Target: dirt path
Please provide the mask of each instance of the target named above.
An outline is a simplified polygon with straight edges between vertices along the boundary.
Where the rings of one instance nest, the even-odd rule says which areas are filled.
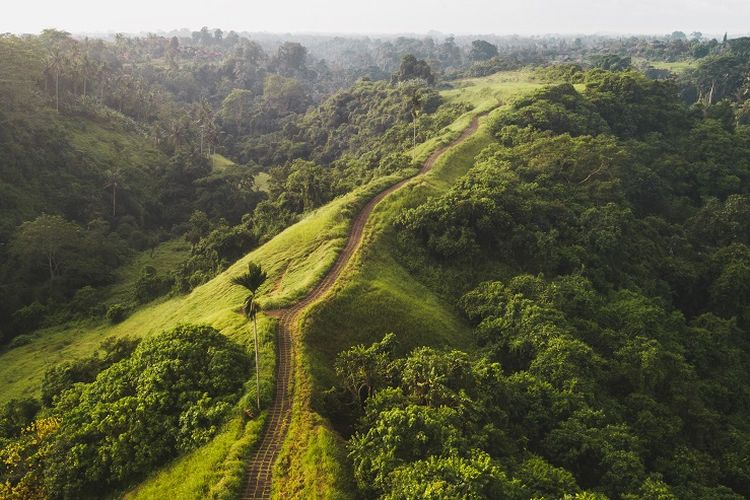
[[[362,208],[353,221],[345,247],[328,273],[308,295],[299,302],[289,308],[265,313],[280,319],[278,331],[277,370],[275,397],[269,411],[261,439],[248,464],[245,486],[241,499],[265,499],[271,497],[271,483],[273,466],[283,445],[291,418],[293,383],[293,333],[301,314],[307,306],[320,298],[328,292],[361,244],[364,228],[374,207],[387,196],[400,188],[412,179],[429,171],[440,156],[448,149],[464,141],[478,129],[478,117],[475,117],[468,128],[456,139],[446,146],[438,149],[429,156],[418,173],[391,186],[374,197]]]

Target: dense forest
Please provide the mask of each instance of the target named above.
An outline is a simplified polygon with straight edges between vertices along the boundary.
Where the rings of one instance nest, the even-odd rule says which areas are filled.
[[[419,348],[405,357],[394,356],[394,335],[368,347],[360,346],[339,355],[337,369],[347,393],[359,402],[359,420],[349,444],[357,482],[364,494],[388,498],[446,497],[493,498],[557,498],[585,491],[613,498],[744,498],[750,495],[750,409],[748,341],[750,258],[750,129],[727,109],[708,112],[681,103],[675,83],[649,80],[637,72],[591,70],[580,75],[586,89],[580,93],[570,84],[553,85],[516,102],[489,126],[496,142],[481,152],[468,174],[446,193],[402,214],[403,257],[416,271],[439,268],[464,313],[474,326],[480,354]],[[486,281],[474,263],[495,261],[506,269],[498,280]]]
[[[475,109],[470,99],[445,97],[470,81],[520,69],[539,89],[496,104],[485,121],[489,142],[444,192],[403,208],[393,222],[398,262],[456,310],[473,331],[471,346],[400,348],[401,335],[382,331],[377,342],[339,350],[334,367],[338,383],[324,395],[322,412],[345,442],[354,498],[750,498],[750,38],[716,39],[678,32],[663,37],[466,37],[462,36],[388,37],[250,34],[205,29],[144,36],[82,37],[51,29],[36,35],[0,35],[0,357],[34,344],[57,327],[106,328],[169,298],[185,296],[320,208],[387,178],[406,179],[422,166],[418,146],[443,139],[450,126]],[[249,406],[247,390],[259,353],[212,326],[187,323],[152,334],[144,324],[136,336],[102,338],[84,355],[45,367],[34,396],[4,400],[0,406],[0,498],[100,498],[126,491],[160,467],[211,442],[234,411]],[[165,268],[152,256],[176,248]]]

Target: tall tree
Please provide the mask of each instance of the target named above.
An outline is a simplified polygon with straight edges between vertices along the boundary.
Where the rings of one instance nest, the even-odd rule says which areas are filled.
[[[422,79],[431,85],[435,83],[435,78],[430,68],[429,64],[425,61],[417,58],[411,54],[407,54],[402,58],[400,67],[398,72],[393,75],[392,80],[394,82],[401,82],[416,79]]]
[[[18,257],[27,261],[31,264],[43,261],[48,271],[50,280],[54,279],[60,272],[71,249],[80,249],[80,243],[83,237],[81,228],[73,222],[69,222],[61,216],[44,214],[31,221],[27,221],[20,226],[11,244],[11,251]]]
[[[498,50],[496,46],[484,40],[476,40],[472,42],[472,47],[469,56],[472,61],[481,61],[490,59],[498,55]]]
[[[59,47],[55,47],[48,53],[47,66],[54,77],[55,81],[55,90],[56,110],[59,114],[59,104],[60,98],[59,89],[60,77],[65,67],[65,56],[63,52]]]
[[[250,262],[248,265],[248,272],[231,279],[231,283],[246,289],[249,293],[243,305],[243,312],[248,319],[253,321],[256,370],[256,400],[257,408],[260,409],[260,397],[259,374],[260,369],[259,360],[259,345],[257,331],[257,320],[256,318],[259,306],[256,300],[260,286],[267,280],[267,273],[263,271],[260,265]]]

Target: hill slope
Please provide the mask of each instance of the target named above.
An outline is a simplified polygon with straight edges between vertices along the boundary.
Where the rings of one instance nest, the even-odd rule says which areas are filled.
[[[249,261],[260,263],[269,273],[269,280],[261,291],[265,309],[280,308],[293,303],[308,292],[331,266],[344,245],[351,218],[368,199],[410,172],[406,171],[392,176],[381,178],[317,210],[264,245],[246,256],[216,278],[185,296],[164,300],[142,308],[120,324],[109,325],[83,321],[37,332],[29,344],[0,353],[0,382],[3,386],[0,403],[19,397],[37,395],[45,369],[61,361],[80,358],[93,353],[104,338],[146,337],[185,322],[210,324],[232,338],[252,349],[244,319],[238,312],[243,293],[230,285],[228,278],[243,271]],[[128,496],[134,498],[158,498],[164,490],[173,491],[186,498],[204,496],[206,492],[236,491],[243,474],[243,458],[254,442],[264,417],[246,423],[240,410],[254,395],[254,387],[249,387],[234,416],[209,444],[183,457],[156,473]],[[519,89],[515,77],[505,88],[480,81],[472,82],[463,90],[444,93],[449,100],[469,102],[476,107],[474,113],[496,106],[498,95],[507,97]],[[275,364],[274,319],[262,318],[260,322],[261,337],[262,399],[270,400]],[[424,309],[434,309],[432,317],[442,317],[441,324],[454,334],[459,344],[465,344],[468,330],[437,297],[429,294],[416,295],[408,288],[401,291],[401,299],[419,297]],[[440,136],[417,147],[413,154],[416,160],[425,159],[432,150],[454,138],[471,121],[471,113],[459,119]],[[441,160],[435,168],[440,172],[431,182],[447,185],[465,167]],[[386,289],[395,282],[408,283],[403,274],[404,270],[394,266],[392,275],[386,278]],[[335,438],[322,429],[318,436],[325,448],[336,451]],[[367,246],[378,232],[368,225],[366,232]],[[373,215],[373,220],[389,216],[380,205]],[[331,340],[345,348],[348,342],[332,336]],[[318,448],[314,445],[309,449],[313,456]],[[312,371],[318,378],[317,362]],[[341,466],[335,460],[331,467]]]
[[[301,351],[297,355],[295,383],[298,391],[291,428],[280,460],[274,477],[274,495],[283,498],[298,496],[327,498],[348,497],[353,494],[348,463],[341,439],[326,420],[325,396],[320,392],[333,384],[333,361],[337,353],[355,344],[376,340],[389,331],[400,333],[401,348],[407,350],[417,345],[449,345],[471,348],[470,328],[459,316],[451,305],[444,301],[433,285],[418,281],[396,254],[392,225],[398,213],[429,196],[442,192],[471,167],[473,158],[490,141],[483,126],[478,131],[440,157],[428,173],[410,181],[406,186],[386,198],[374,208],[365,226],[362,247],[339,278],[333,290],[322,301],[312,305],[302,319]],[[474,79],[461,82],[460,89],[445,92],[446,97],[472,103],[474,110],[455,122],[450,128],[464,130],[473,117],[507,102],[513,98],[539,86],[528,73],[512,72],[483,79]]]

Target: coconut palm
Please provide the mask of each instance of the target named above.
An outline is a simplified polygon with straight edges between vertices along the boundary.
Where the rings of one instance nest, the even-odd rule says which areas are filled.
[[[65,56],[60,48],[55,48],[49,52],[46,63],[46,66],[54,76],[55,80],[55,90],[56,110],[59,114],[59,85],[61,73],[64,71],[66,62],[65,60]]]
[[[259,347],[257,331],[257,324],[256,315],[260,308],[256,301],[258,294],[258,290],[267,278],[267,273],[257,264],[250,262],[248,265],[248,272],[232,278],[230,283],[245,288],[249,293],[243,305],[243,312],[248,319],[253,321],[255,351],[256,371],[256,402],[258,409],[260,409],[259,368]]]
[[[213,134],[213,130],[215,129],[214,114],[207,100],[202,99],[200,103],[196,105],[194,113],[196,117],[195,122],[200,132],[200,154],[204,156],[204,145]],[[208,144],[208,152],[207,157],[210,156],[211,143],[209,139]]]

